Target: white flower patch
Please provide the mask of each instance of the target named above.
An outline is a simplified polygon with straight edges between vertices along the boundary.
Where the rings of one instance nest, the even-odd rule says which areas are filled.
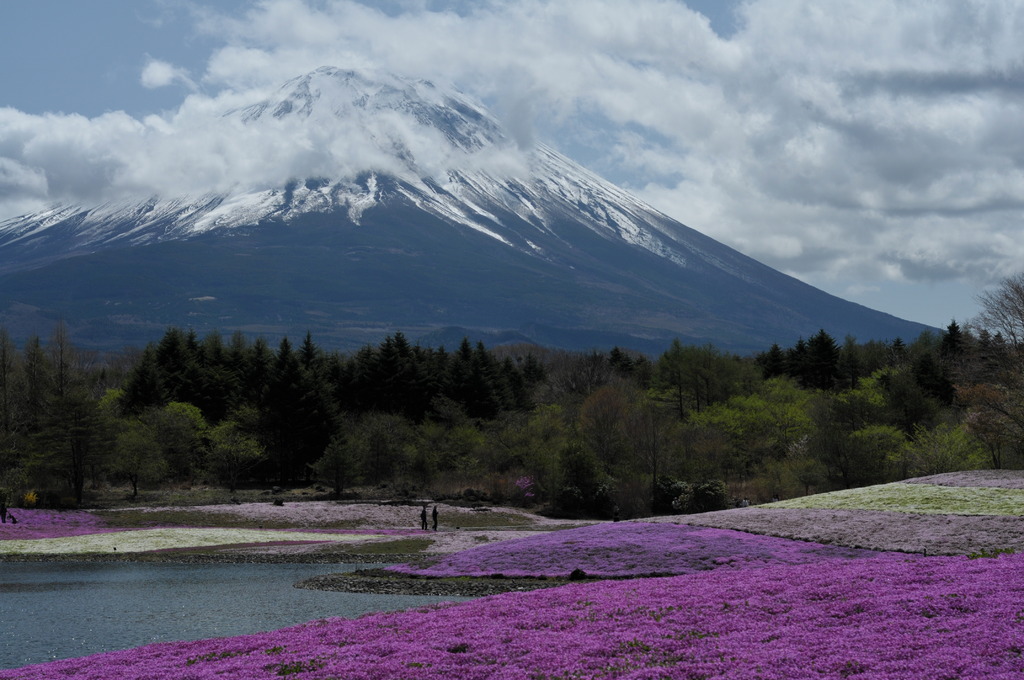
[[[153,512],[170,510],[194,513],[199,524],[203,514],[226,515],[256,522],[274,521],[300,527],[330,526],[344,523],[347,527],[375,530],[389,529],[398,530],[419,530],[421,505],[392,505],[380,503],[341,503],[330,501],[302,501],[276,506],[271,503],[249,503],[184,507],[130,508],[137,512]],[[524,527],[547,527],[564,525],[563,521],[550,519],[516,508],[495,508],[496,513],[520,520]],[[461,518],[474,516],[478,513],[470,508],[454,506],[430,501],[428,505],[438,505],[441,524],[449,528],[460,525]]]
[[[385,537],[380,535],[246,529],[200,528],[160,528],[42,539],[0,541],[0,554],[75,554],[98,553],[137,553],[157,550],[208,547],[223,545],[292,542],[358,542]]]

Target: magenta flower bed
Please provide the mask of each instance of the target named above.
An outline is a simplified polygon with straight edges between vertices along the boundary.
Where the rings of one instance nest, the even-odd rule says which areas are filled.
[[[8,522],[0,524],[0,540],[36,539],[53,538],[120,531],[125,529],[108,527],[104,519],[84,511],[62,511],[14,508],[8,511],[18,520],[14,524],[8,516]]]
[[[345,620],[329,619],[269,633],[195,642],[167,643],[0,672],[0,679],[148,680],[155,678],[258,680],[294,676],[309,680],[364,680],[445,678],[453,680],[505,680],[575,678],[790,680],[836,678],[866,680],[940,678],[1007,680],[1024,675],[1024,556],[989,558],[889,556],[866,560],[830,560],[814,564],[747,570],[721,570],[686,576],[577,584],[526,593],[512,593],[459,604]]]
[[[687,574],[721,568],[744,568],[784,564],[800,564],[830,558],[851,558],[874,557],[882,554],[874,551],[818,544],[728,530],[673,524],[625,522],[600,524],[477,547],[440,558],[430,566],[396,565],[388,569],[401,573],[438,577],[503,575],[513,577],[531,576],[564,577],[580,568],[588,575],[610,577]]]

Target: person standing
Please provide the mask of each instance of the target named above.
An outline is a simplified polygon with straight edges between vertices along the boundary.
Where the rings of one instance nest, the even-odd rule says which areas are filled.
[[[6,503],[4,499],[0,499],[0,523],[6,523],[7,515],[7,508]]]
[[[421,523],[421,530],[428,530],[427,519],[427,507],[424,503],[420,513]]]
[[[436,503],[433,508],[432,513],[433,531],[437,532],[438,524],[438,511]]]

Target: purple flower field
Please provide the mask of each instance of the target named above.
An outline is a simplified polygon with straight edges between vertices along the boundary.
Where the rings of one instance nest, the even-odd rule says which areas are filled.
[[[680,523],[770,535],[829,544],[853,546],[882,551],[918,552],[927,554],[962,555],[986,551],[1008,550],[1024,551],[1024,522],[1018,514],[1002,512],[996,515],[960,514],[951,507],[947,513],[921,514],[852,508],[848,509],[782,507],[775,502],[762,505],[692,515],[651,518],[645,521]],[[943,474],[906,480],[905,484],[927,484],[951,487],[1010,489],[1024,489],[1024,470],[976,470]],[[863,490],[871,493],[872,486]]]
[[[459,604],[367,616],[356,620],[331,619],[264,634],[191,642],[155,644],[141,648],[0,671],[3,680],[49,680],[56,677],[86,680],[214,679],[256,680],[293,676],[305,679],[379,680],[441,678],[456,680],[573,678],[798,680],[807,678],[1007,680],[1024,676],[1024,557],[1015,555],[989,559],[887,555],[873,560],[830,560],[813,564],[756,569],[723,569],[685,576],[577,584],[526,593],[511,593]]]
[[[86,511],[62,511],[31,509],[11,509],[11,514],[17,518],[17,524],[9,520],[5,523],[0,523],[0,540],[36,539],[53,538],[119,531],[124,529],[108,527],[105,520]]]
[[[661,523],[623,522],[599,524],[576,529],[553,532],[491,545],[485,545],[442,557],[429,566],[397,565],[388,569],[401,573],[436,577],[487,576],[499,573],[509,577],[527,577],[532,576],[565,577],[575,569],[582,569],[587,575],[605,577],[632,577],[648,575],[681,575],[721,568],[746,568],[785,564],[801,564],[825,559],[874,557],[883,554],[873,551],[818,544],[728,530]]]
[[[529,535],[437,557],[428,567],[398,566],[394,571],[425,576],[566,576],[576,568],[601,577],[671,576],[577,583],[531,592],[510,593],[463,603],[365,616],[356,620],[330,619],[257,635],[156,645],[0,671],[0,680],[106,679],[258,680],[294,676],[303,680],[380,680],[442,678],[455,680],[716,679],[1001,680],[1024,677],[1024,554],[975,559],[959,556],[932,556],[935,551],[952,554],[1024,546],[1020,517],[929,515],[874,511],[754,507],[702,515],[594,525]],[[86,513],[50,513],[22,510],[16,527],[0,525],[0,538],[43,538],[109,531],[101,519]],[[982,476],[959,473],[911,482],[1020,488],[1021,480],[1000,473]],[[929,556],[844,547],[840,545],[911,551],[928,550]]]
[[[945,486],[962,487],[970,487],[975,486],[1014,489],[1024,489],[1024,470],[975,470],[945,473],[905,480],[904,483],[932,484]]]
[[[929,554],[960,555],[1005,549],[1024,551],[1024,520],[1014,516],[991,516],[929,515],[862,510],[841,510],[810,508],[773,508],[768,505],[684,516],[652,518],[651,522],[686,522],[693,525],[767,534],[800,540],[855,546],[882,551],[919,552]]]

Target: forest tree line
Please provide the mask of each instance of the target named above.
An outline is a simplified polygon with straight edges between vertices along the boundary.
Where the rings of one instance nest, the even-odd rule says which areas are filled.
[[[789,347],[773,346],[749,358],[675,341],[656,359],[624,350],[572,352],[525,346],[488,348],[465,341],[452,351],[410,344],[400,332],[353,353],[325,351],[308,335],[296,346],[286,337],[273,347],[265,340],[172,328],[147,348],[105,356],[76,349],[63,323],[47,341],[30,337],[20,349],[0,327],[0,493],[13,506],[30,496],[49,506],[74,507],[86,503],[92,490],[124,485],[130,495],[170,485],[321,485],[338,498],[356,488],[377,487],[390,494],[458,495],[466,490],[497,502],[540,505],[564,514],[606,517],[710,509],[748,498],[753,502],[965,469],[1019,467],[1024,463],[1024,366],[1018,322],[1002,314],[983,315],[966,328],[953,321],[943,332],[925,333],[911,342],[838,340],[822,331]],[[986,302],[986,314],[997,308],[995,296]],[[998,293],[1010,296],[1009,280]]]

